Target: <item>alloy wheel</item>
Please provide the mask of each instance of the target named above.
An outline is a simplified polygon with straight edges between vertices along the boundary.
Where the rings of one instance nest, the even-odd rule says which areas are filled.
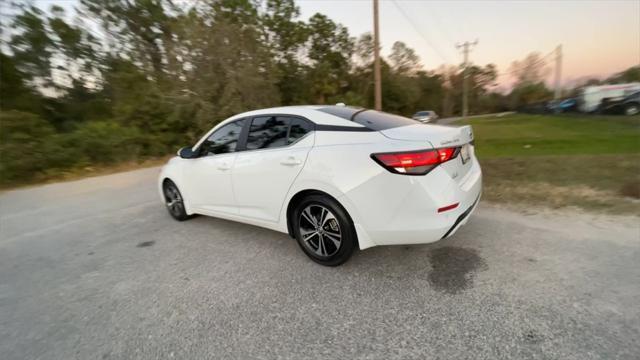
[[[309,250],[318,256],[324,258],[330,257],[338,252],[342,244],[342,234],[338,220],[332,212],[322,205],[312,204],[304,208],[300,215],[298,224],[303,245]]]
[[[184,208],[183,201],[179,191],[174,184],[168,184],[164,186],[164,190],[166,205],[171,214],[177,217],[181,216]]]

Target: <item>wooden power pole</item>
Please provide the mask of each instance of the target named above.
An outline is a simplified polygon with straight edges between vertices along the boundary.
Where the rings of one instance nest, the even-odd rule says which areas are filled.
[[[469,42],[467,41],[461,44],[456,45],[457,48],[462,48],[463,53],[464,57],[463,70],[463,100],[462,117],[466,118],[468,114],[468,67],[469,63],[468,58],[471,47],[477,45],[478,41],[476,40],[473,42]]]
[[[379,28],[379,15],[378,0],[373,0],[374,22],[374,82],[375,104],[375,110],[380,111],[382,110],[381,78],[380,51]]]
[[[558,45],[556,49],[555,66],[555,83],[554,100],[559,100],[562,95],[561,92],[561,81],[562,59],[562,45]]]

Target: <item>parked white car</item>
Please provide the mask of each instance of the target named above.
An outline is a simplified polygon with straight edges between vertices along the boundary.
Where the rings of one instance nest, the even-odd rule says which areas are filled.
[[[435,111],[432,111],[429,110],[425,111],[418,111],[411,117],[415,120],[425,123],[431,122],[435,122],[439,117]]]
[[[313,260],[323,265],[334,266],[345,262],[356,248],[364,249],[380,245],[431,243],[450,236],[467,221],[477,204],[481,193],[481,170],[474,153],[473,133],[470,126],[457,127],[417,124],[414,120],[377,111],[341,106],[297,106],[257,110],[233,116],[214,127],[192,147],[184,148],[163,167],[159,179],[160,194],[170,213],[176,220],[184,220],[197,213],[255,225],[286,233],[297,240],[302,250]]]

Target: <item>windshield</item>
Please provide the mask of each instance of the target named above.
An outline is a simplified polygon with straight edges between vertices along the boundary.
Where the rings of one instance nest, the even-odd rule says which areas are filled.
[[[426,116],[430,115],[430,112],[428,111],[420,111],[415,114],[415,116]]]

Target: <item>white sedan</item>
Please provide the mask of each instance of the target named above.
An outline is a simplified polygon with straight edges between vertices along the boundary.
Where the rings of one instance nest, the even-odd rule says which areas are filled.
[[[335,266],[345,262],[356,248],[362,249],[382,245],[431,243],[450,236],[467,221],[477,204],[481,193],[481,170],[474,153],[473,133],[470,126],[454,127],[421,124],[407,118],[367,109],[339,106],[294,106],[251,111],[234,116],[221,122],[200,139],[194,146],[184,148],[163,167],[159,179],[160,194],[171,215],[178,220],[185,220],[196,214],[218,217],[263,227],[290,234],[309,257],[322,265]]]

